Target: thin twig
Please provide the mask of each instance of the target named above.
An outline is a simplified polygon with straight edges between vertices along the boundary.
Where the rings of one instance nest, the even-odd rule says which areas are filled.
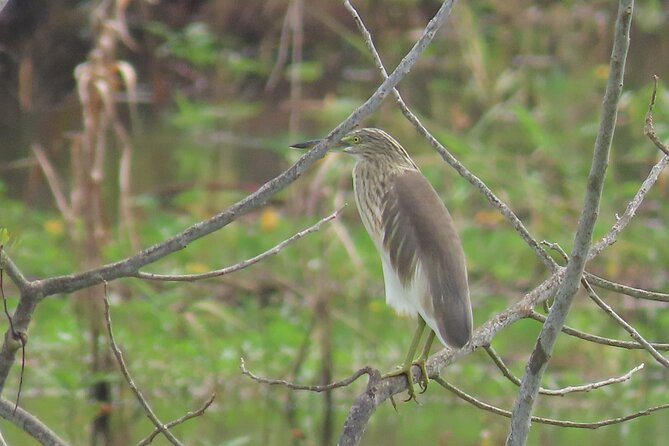
[[[113,127],[119,141],[121,148],[121,156],[119,162],[118,176],[119,190],[119,206],[121,217],[119,222],[121,227],[126,229],[133,251],[138,251],[140,248],[140,242],[136,227],[135,216],[133,212],[131,197],[131,188],[133,148],[132,139],[118,117],[115,109],[111,109],[113,113],[112,117]]]
[[[403,114],[414,126],[420,135],[424,137],[437,151],[444,160],[456,170],[458,174],[483,193],[483,194],[493,207],[497,208],[549,269],[555,270],[557,265],[554,261],[540,246],[524,225],[507,204],[497,197],[487,185],[470,171],[451,154],[424,126],[419,119],[408,107],[395,87],[392,91]],[[381,75],[384,80],[389,77],[373,41],[372,37],[358,13],[349,0],[344,0],[344,6],[350,13],[359,29]]]
[[[106,284],[105,282],[104,309],[104,314],[111,348],[123,375],[134,394],[147,415],[154,425],[172,444],[182,446],[182,444],[157,417],[137,386],[135,384],[123,359],[122,353],[116,343],[113,332],[109,303],[106,290]]]
[[[209,407],[213,402],[216,395],[212,394],[210,398],[197,410],[188,412],[181,417],[165,424],[165,428],[169,429],[182,423],[190,419],[197,417],[202,416]],[[154,431],[141,441],[139,442],[137,446],[145,446],[152,442],[153,440],[160,432],[159,428],[155,428]]]
[[[358,370],[349,377],[345,379],[325,385],[307,385],[297,384],[286,380],[261,377],[251,372],[246,368],[244,358],[240,358],[240,368],[243,374],[260,383],[271,385],[277,385],[286,387],[295,390],[302,390],[320,393],[342,387],[346,387],[363,375],[367,375],[371,378],[379,374],[377,370],[368,366],[362,368]]]
[[[292,3],[288,5],[284,18],[279,40],[279,46],[277,54],[277,58],[265,85],[265,91],[267,92],[272,91],[278,82],[283,72],[288,57],[289,37],[292,11]]]
[[[16,331],[15,331],[12,318],[9,312],[7,304],[7,300],[4,291],[4,281],[3,283],[4,271],[3,264],[4,263],[0,262],[0,293],[3,303],[4,312],[8,321],[9,326],[12,337],[16,339],[17,335]],[[4,251],[4,245],[0,245],[0,256]]]
[[[303,31],[304,25],[303,21],[304,9],[304,0],[291,0],[291,16],[290,20],[291,30],[291,63],[289,76],[290,84],[290,101],[289,132],[292,139],[299,130],[302,110],[300,102],[302,98],[302,78],[300,74],[300,70],[303,56]]]
[[[605,312],[610,316],[629,333],[632,338],[640,344],[661,364],[665,367],[669,368],[669,361],[661,354],[647,341],[640,335],[636,329],[629,324],[612,309],[612,307],[605,303],[597,294],[586,279],[582,279],[582,283],[591,299]]]
[[[598,241],[594,243],[588,254],[587,259],[591,260],[602,252],[602,250],[615,243],[620,233],[631,221],[635,215],[637,210],[652,187],[656,182],[664,169],[669,163],[669,156],[663,156],[652,168],[646,178],[642,183],[639,189],[628,205],[623,214],[617,220],[610,230]]]
[[[653,88],[651,99],[646,117],[645,122],[644,134],[649,137],[659,150],[660,150],[667,156],[669,156],[669,148],[662,141],[658,136],[654,128],[653,117],[653,111],[656,99],[658,80],[659,79],[657,75],[653,75],[653,79],[654,83]]]
[[[33,144],[32,149],[33,153],[43,172],[56,203],[57,206],[64,218],[69,225],[74,225],[76,221],[71,205],[67,201],[61,185],[61,181],[42,147],[38,144]]]
[[[607,234],[598,241],[591,249],[588,255],[588,260],[594,258],[605,248],[614,243],[618,235],[632,219],[636,211],[644,199],[646,195],[658,179],[662,171],[669,163],[669,153],[666,145],[664,145],[655,132],[653,121],[653,110],[656,98],[658,76],[654,75],[654,86],[645,122],[644,132],[658,148],[666,154],[655,164],[642,184],[638,191],[628,205],[624,213],[616,222]]]
[[[669,302],[669,294],[651,291],[632,287],[614,282],[608,280],[585,271],[584,276],[592,285],[622,294],[637,298],[662,302]]]
[[[628,349],[644,349],[644,346],[634,341],[624,341],[600,336],[589,333],[564,325],[562,328],[562,332],[575,337],[591,342],[612,347]],[[544,324],[547,317],[533,310],[528,315],[528,317]],[[657,350],[662,351],[669,351],[669,343],[651,343],[650,345]]]
[[[650,300],[665,302],[669,302],[669,294],[650,291],[631,287],[604,279],[591,273],[584,271],[583,276],[591,283],[596,286],[633,297]],[[559,244],[543,240],[540,243],[558,252],[565,261],[568,261],[568,255]],[[625,214],[633,214],[636,207],[632,210],[628,205],[628,209]],[[638,201],[637,208],[643,198],[643,197]],[[602,250],[598,246],[598,255]],[[603,243],[606,237],[601,240]],[[631,201],[636,202],[636,200]]]
[[[298,240],[303,237],[319,230],[323,224],[331,221],[339,216],[343,208],[341,208],[328,216],[323,218],[313,225],[297,233],[268,250],[256,256],[225,268],[198,274],[174,275],[170,275],[140,272],[133,275],[143,279],[161,281],[185,281],[189,282],[218,277],[238,271],[254,264],[266,258],[278,253],[291,243]]]
[[[581,392],[588,392],[606,386],[626,381],[630,379],[634,373],[638,372],[644,368],[644,364],[642,363],[621,376],[608,378],[608,379],[576,386],[569,386],[559,389],[546,389],[540,386],[539,393],[549,396],[563,396],[570,393]],[[519,378],[514,375],[506,365],[502,359],[491,346],[484,346],[484,348],[495,364],[507,379],[519,387],[521,382]]]
[[[643,416],[651,415],[651,413],[669,408],[669,404],[664,404],[639,411],[625,416],[588,423],[584,422],[577,422],[565,420],[559,420],[534,416],[530,417],[532,422],[570,428],[591,429],[595,429],[621,423]],[[479,400],[447,382],[440,377],[433,378],[433,380],[460,398],[481,409],[509,418],[512,416],[512,412],[497,407],[486,403]]]
[[[644,299],[665,302],[669,302],[669,294],[661,293],[631,287],[604,279],[591,273],[584,271],[583,276],[591,283],[599,287],[640,299]],[[568,255],[558,243],[554,243],[544,240],[540,243],[558,252],[562,258],[566,261],[568,260]],[[636,208],[643,198],[642,196],[636,207],[632,209],[629,205],[626,214],[633,214]],[[601,252],[599,246],[597,253]],[[634,203],[638,200],[632,200]],[[601,240],[606,240],[606,237]]]
[[[2,262],[0,262],[0,293],[3,303],[3,308],[10,327],[10,336],[21,344],[21,350],[22,356],[17,393],[14,408],[14,412],[18,410],[23,383],[25,368],[25,360],[27,337],[25,333],[21,333],[16,330],[15,329],[12,317],[9,312],[7,304],[7,300],[5,295],[3,277],[4,279],[4,270]],[[4,253],[4,245],[0,244],[0,254]]]

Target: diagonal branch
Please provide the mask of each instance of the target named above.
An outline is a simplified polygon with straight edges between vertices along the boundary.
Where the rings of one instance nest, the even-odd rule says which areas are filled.
[[[110,344],[112,350],[123,375],[147,416],[160,432],[173,444],[177,446],[182,446],[182,443],[172,433],[167,426],[162,423],[157,417],[137,386],[131,376],[123,359],[122,353],[116,343],[113,332],[108,299],[105,291],[104,304],[104,312]]]
[[[56,172],[43,149],[39,144],[34,144],[32,149],[49,186],[58,208],[69,225],[74,226],[76,222],[75,215],[70,204],[68,203],[61,186],[61,182]]]
[[[8,276],[21,292],[26,290],[32,285],[24,276],[17,266],[11,259],[7,254],[4,246],[0,246],[0,269],[6,272]]]
[[[644,346],[634,341],[625,341],[603,337],[575,329],[564,324],[561,331],[567,334],[584,340],[590,342],[617,348],[630,349],[643,349]],[[528,317],[544,324],[547,317],[533,310],[529,313]],[[650,345],[655,349],[659,351],[669,351],[669,343],[651,343]]]
[[[587,260],[589,261],[598,255],[606,248],[614,243],[617,239],[620,233],[630,222],[649,191],[659,178],[663,170],[669,163],[669,156],[663,156],[652,168],[646,178],[642,183],[639,189],[626,208],[623,214],[617,220],[607,234],[594,244],[588,253]]]
[[[644,132],[651,140],[656,146],[660,150],[667,156],[669,156],[669,147],[661,141],[656,132],[654,128],[653,115],[653,111],[656,99],[658,77],[659,76],[655,75],[653,76],[654,84],[652,95],[645,121],[645,125]]]
[[[561,285],[555,297],[555,301],[529,358],[514,407],[510,430],[506,442],[506,446],[522,446],[526,444],[531,422],[531,415],[541,381],[551,356],[558,335],[565,321],[581,279],[592,241],[592,232],[598,216],[599,206],[608,160],[609,153],[616,123],[618,104],[622,92],[625,63],[629,46],[629,38],[634,0],[620,0],[615,29],[614,42],[610,64],[610,71],[604,100],[600,127],[595,143],[592,165],[588,178],[585,199],[574,241],[574,245],[567,268],[565,279]]]
[[[637,298],[662,302],[669,302],[669,294],[650,291],[643,289],[635,288],[608,280],[585,271],[583,276],[592,284],[599,287],[622,294]]]
[[[638,331],[625,321],[607,304],[599,297],[588,282],[587,280],[583,279],[582,282],[590,298],[606,313],[610,316],[629,333],[632,338],[640,344],[663,366],[669,368],[669,361],[661,354],[647,341],[638,333]]]
[[[493,339],[500,331],[527,316],[534,306],[544,301],[552,296],[564,277],[564,268],[559,270],[527,294],[518,302],[494,316],[475,330],[469,343],[459,350],[448,348],[442,350],[430,357],[426,365],[428,376],[433,379],[439,376],[440,370],[481,346],[489,345]],[[349,446],[358,445],[372,415],[380,405],[392,396],[407,389],[407,380],[402,376],[384,379],[370,387],[364,392],[359,395],[350,409],[339,440],[339,446]],[[415,366],[412,370],[412,377],[416,382],[420,377],[420,368]]]
[[[376,109],[403,77],[407,75],[421,54],[432,40],[443,22],[452,10],[454,0],[446,0],[425,28],[422,35],[389,76],[362,105],[355,110],[325,138],[311,150],[305,154],[291,167],[224,211],[207,220],[194,224],[172,238],[143,250],[137,254],[120,261],[78,274],[55,277],[38,281],[37,285],[41,287],[44,297],[59,293],[68,293],[107,281],[132,275],[141,268],[185,247],[192,242],[222,228],[240,216],[266,203],[268,199],[294,181],[315,162],[323,157],[329,149],[365,117]]]
[[[188,420],[200,416],[202,416],[209,407],[213,402],[215,398],[215,394],[211,394],[213,395],[198,409],[194,411],[189,412],[178,418],[165,424],[165,428],[169,429],[173,427],[183,423]],[[145,446],[151,443],[154,438],[161,432],[158,428],[155,428],[154,431],[141,441],[139,442],[137,446]]]
[[[642,363],[620,376],[576,386],[569,386],[559,389],[547,389],[540,387],[538,393],[550,396],[563,396],[570,393],[581,392],[586,392],[610,385],[623,382],[629,380],[633,374],[643,369],[645,365]],[[514,375],[494,349],[490,346],[484,346],[485,351],[491,358],[498,368],[507,379],[519,387],[521,380]]]
[[[498,197],[494,193],[487,185],[470,171],[451,154],[423,125],[418,118],[405,103],[398,90],[394,88],[393,93],[400,109],[405,116],[414,126],[418,132],[422,136],[433,146],[446,162],[450,165],[466,180],[481,192],[493,207],[497,208],[549,269],[555,270],[557,266],[555,262],[541,247],[509,206]],[[383,79],[388,79],[388,74],[373,41],[372,37],[358,13],[349,0],[344,0],[344,5],[353,17]]]
[[[0,416],[12,423],[26,432],[42,445],[53,446],[66,446],[69,444],[63,440],[39,419],[29,412],[20,407],[16,409],[13,403],[1,397],[0,402]]]
[[[562,427],[588,429],[598,429],[598,428],[622,423],[642,416],[647,416],[654,412],[661,410],[665,410],[669,408],[669,404],[664,404],[639,411],[628,415],[589,423],[585,422],[577,422],[565,420],[559,420],[541,417],[532,416],[531,420],[538,423]],[[439,377],[433,379],[446,389],[450,391],[460,398],[481,409],[509,418],[512,416],[512,412],[504,410],[481,401],[468,394]]]
[[[323,218],[313,225],[303,230],[284,240],[272,248],[251,258],[230,266],[220,269],[199,274],[173,275],[158,274],[154,273],[138,272],[134,274],[136,277],[149,280],[164,281],[184,281],[189,282],[211,278],[218,277],[235,272],[250,266],[278,253],[291,243],[319,230],[323,224],[329,222],[338,217],[342,210],[341,208],[330,215]]]
[[[373,368],[368,366],[361,368],[345,379],[324,385],[306,385],[294,383],[283,379],[276,379],[261,377],[249,371],[246,367],[244,358],[240,358],[240,369],[243,375],[247,376],[253,380],[262,384],[283,386],[293,390],[303,390],[320,393],[347,386],[355,381],[363,375],[367,374],[371,383],[380,380],[381,376],[379,371]]]
[[[272,196],[292,183],[314,163],[325,156],[328,150],[365,117],[378,108],[381,103],[398,83],[407,75],[425,49],[433,39],[454,5],[454,0],[445,0],[435,15],[425,27],[421,36],[385,81],[381,83],[372,95],[333,130],[317,145],[297,160],[295,164],[262,186],[256,191],[211,218],[192,225],[180,233],[162,242],[145,249],[130,257],[107,265],[80,273],[48,278],[31,282],[32,292],[24,293],[14,316],[18,331],[26,331],[32,315],[40,299],[59,293],[68,293],[123,277],[132,276],[143,267],[184,248],[192,242],[224,227],[242,215],[266,203]],[[8,374],[19,346],[9,343],[6,336],[0,354],[0,392],[4,386]]]

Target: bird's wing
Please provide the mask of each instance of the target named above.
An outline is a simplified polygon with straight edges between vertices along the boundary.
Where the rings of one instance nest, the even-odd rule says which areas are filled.
[[[382,217],[382,223],[384,231],[383,244],[392,265],[404,287],[408,288],[413,280],[418,268],[422,270],[428,284],[427,288],[430,295],[439,337],[453,347],[460,347],[467,343],[471,336],[472,318],[464,253],[451,217],[435,190],[419,171],[407,170],[393,177],[386,197]]]

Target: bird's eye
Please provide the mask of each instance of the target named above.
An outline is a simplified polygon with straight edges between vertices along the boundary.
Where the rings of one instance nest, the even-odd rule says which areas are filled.
[[[352,142],[356,144],[360,142],[360,138],[359,136],[355,136],[352,138]]]

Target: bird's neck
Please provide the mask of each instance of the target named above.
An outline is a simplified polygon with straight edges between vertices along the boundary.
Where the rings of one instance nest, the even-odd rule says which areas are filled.
[[[380,169],[378,163],[371,162],[364,159],[359,159],[356,164],[353,170],[353,181],[355,197],[358,210],[362,221],[367,231],[374,240],[375,244],[380,245],[382,237],[382,223],[380,219],[383,209],[383,201],[394,177],[408,170],[419,170],[412,162],[400,165],[397,164],[385,166]],[[362,208],[372,210],[371,212],[361,212]]]

